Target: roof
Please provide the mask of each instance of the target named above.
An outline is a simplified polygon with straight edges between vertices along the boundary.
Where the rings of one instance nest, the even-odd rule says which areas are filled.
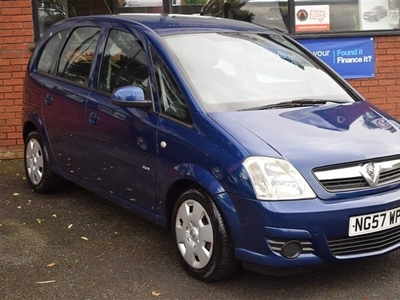
[[[246,22],[220,18],[203,16],[191,15],[167,14],[130,14],[108,15],[95,15],[71,18],[68,20],[74,20],[75,22],[79,22],[79,20],[94,21],[108,21],[124,20],[133,24],[139,23],[155,31],[159,34],[175,33],[193,31],[218,31],[222,30],[227,31],[233,31],[270,32],[273,30],[261,26]]]

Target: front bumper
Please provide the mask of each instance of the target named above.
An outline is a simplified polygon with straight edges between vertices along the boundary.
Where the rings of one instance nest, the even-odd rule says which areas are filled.
[[[230,195],[239,218],[242,235],[241,241],[236,244],[236,256],[244,265],[253,270],[264,267],[279,269],[301,269],[334,262],[384,254],[400,247],[400,232],[399,227],[353,237],[349,236],[349,218],[384,211],[400,207],[400,189],[388,192],[382,193],[365,197],[337,200],[323,201],[319,199],[296,201],[259,201]]]

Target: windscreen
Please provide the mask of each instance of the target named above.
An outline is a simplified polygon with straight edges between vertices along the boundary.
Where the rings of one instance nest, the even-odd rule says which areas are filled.
[[[187,79],[195,91],[199,102],[205,110],[210,112],[239,110],[248,108],[301,99],[315,99],[349,101],[353,101],[347,91],[327,73],[316,64],[294,44],[280,35],[263,35],[244,33],[198,33],[168,36],[163,38],[178,61],[180,66],[187,75]]]

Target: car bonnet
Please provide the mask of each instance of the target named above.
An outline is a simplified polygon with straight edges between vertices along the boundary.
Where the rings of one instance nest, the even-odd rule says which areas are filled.
[[[314,168],[331,165],[397,155],[400,154],[400,124],[366,101],[347,104],[333,104],[299,108],[210,113],[211,118],[217,123],[242,145],[251,155],[283,157],[289,161],[301,172],[308,172]]]

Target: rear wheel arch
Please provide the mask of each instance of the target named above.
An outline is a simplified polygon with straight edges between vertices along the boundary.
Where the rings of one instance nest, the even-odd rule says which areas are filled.
[[[32,189],[39,193],[47,193],[56,191],[62,187],[63,178],[52,171],[52,169],[48,150],[42,136],[33,126],[30,130],[24,130],[24,163],[27,179]]]
[[[29,121],[25,123],[23,127],[23,141],[26,141],[26,139],[29,133],[33,131],[38,131],[38,129],[36,125],[33,122]]]

